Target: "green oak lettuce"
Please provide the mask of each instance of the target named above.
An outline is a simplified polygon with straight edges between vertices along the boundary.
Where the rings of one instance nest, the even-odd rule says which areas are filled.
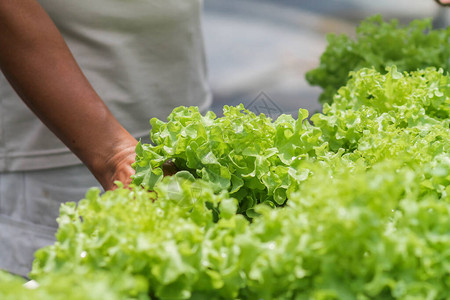
[[[426,170],[421,171],[400,160],[388,160],[375,164],[368,170],[353,165],[345,155],[329,158],[342,162],[339,169],[330,171],[325,165],[315,164],[309,166],[313,175],[303,182],[299,190],[291,194],[285,207],[274,209],[266,205],[256,206],[257,216],[251,222],[236,213],[236,202],[224,194],[215,199],[209,188],[204,196],[188,201],[194,189],[189,186],[202,181],[181,181],[177,178],[166,178],[155,186],[175,187],[154,202],[153,194],[140,189],[122,189],[99,196],[97,192],[91,191],[78,209],[69,206],[62,210],[58,240],[55,245],[40,251],[37,255],[32,275],[38,281],[49,273],[60,274],[82,268],[94,273],[105,269],[111,274],[131,275],[148,280],[148,297],[155,299],[408,299],[445,299],[450,297],[448,286],[450,251],[450,238],[448,234],[450,205],[448,182],[450,164],[449,160],[435,160],[442,170],[432,176],[447,180],[445,189],[430,191],[430,187],[421,184]],[[222,218],[214,219],[214,206]]]
[[[250,214],[257,203],[266,203],[273,206],[285,204],[287,189],[295,187],[308,176],[308,171],[294,168],[298,159],[315,157],[317,151],[322,151],[321,131],[306,120],[308,114],[306,110],[300,110],[298,121],[286,114],[274,121],[263,115],[257,116],[240,105],[236,107],[224,106],[224,117],[218,118],[210,112],[203,117],[195,107],[179,107],[174,110],[166,122],[156,119],[151,120],[152,129],[151,138],[154,144],[139,144],[136,150],[136,162],[133,166],[137,172],[132,183],[151,189],[163,178],[162,166],[165,161],[172,160],[180,170],[186,170],[197,178],[201,178],[209,183],[215,191],[227,190],[231,196],[239,200],[239,212]]]
[[[385,23],[380,16],[373,16],[363,21],[356,31],[356,40],[346,35],[328,35],[328,45],[320,60],[320,65],[306,74],[306,78],[310,84],[322,87],[323,91],[318,100],[323,103],[331,103],[334,95],[340,87],[345,86],[351,71],[356,71],[362,68],[374,68],[380,72],[384,72],[386,67],[395,65],[399,71],[414,71],[428,67],[443,68],[446,72],[450,71],[450,27],[443,29],[432,29],[431,20],[415,20],[407,26],[401,26],[396,19]]]
[[[115,274],[98,270],[88,270],[81,268],[67,270],[63,273],[52,273],[40,278],[39,283],[35,281],[29,282],[20,277],[0,272],[0,299],[5,300],[93,300],[103,299],[114,300],[136,299],[141,300],[148,299],[145,291],[147,290],[146,281],[136,277],[132,277],[125,274]],[[136,293],[140,290],[145,292]]]
[[[449,78],[443,71],[431,68],[414,72],[400,72],[392,66],[382,74],[373,69],[362,69],[354,73],[346,86],[340,89],[331,105],[325,105],[323,114],[315,114],[308,122],[306,112],[300,109],[299,120],[284,115],[274,121],[262,115],[256,116],[241,107],[225,107],[224,117],[218,118],[210,113],[203,117],[195,108],[178,107],[166,122],[154,119],[151,135],[154,144],[137,146],[135,186],[101,194],[92,189],[78,205],[71,203],[62,205],[56,244],[37,251],[31,276],[39,282],[48,282],[49,278],[73,274],[86,274],[79,277],[97,278],[97,273],[108,275],[107,281],[122,299],[446,299],[450,297],[450,161]],[[162,164],[171,158],[180,170],[175,176],[162,178]],[[124,278],[128,284],[118,285],[117,278]]]
[[[236,200],[228,197],[225,193],[215,194],[209,186],[188,176],[178,174],[160,182],[153,193],[139,188],[126,189],[120,188],[100,196],[98,190],[90,190],[78,206],[71,204],[62,206],[56,244],[37,252],[31,276],[39,281],[50,272],[64,274],[71,270],[83,269],[92,272],[99,270],[106,270],[112,274],[123,274],[145,279],[149,290],[143,290],[150,296],[165,299],[188,299],[193,291],[206,295],[213,293],[228,298],[236,295],[236,291],[224,285],[224,281],[237,282],[240,275],[232,257],[224,259],[221,254],[232,246],[231,241],[221,240],[222,231],[234,233],[240,226],[244,226],[248,223],[242,216],[236,217]]]
[[[274,121],[263,115],[257,116],[240,106],[236,107],[224,107],[224,117],[218,118],[212,113],[202,116],[196,108],[178,107],[169,117],[167,122],[152,118],[151,144],[138,145],[135,167],[136,173],[133,183],[151,189],[163,178],[162,164],[170,159],[180,168],[209,183],[215,191],[227,190],[239,203],[238,212],[254,217],[253,207],[261,202],[273,206],[285,205],[289,191],[298,189],[300,183],[310,176],[310,169],[299,167],[303,160],[322,161],[339,152],[351,153],[353,158],[363,160],[367,167],[385,158],[404,155],[410,158],[426,161],[440,153],[448,153],[448,129],[450,109],[450,81],[442,70],[429,69],[408,73],[400,73],[394,66],[382,74],[373,69],[363,69],[353,73],[347,85],[339,90],[332,105],[325,104],[323,113],[312,116],[310,124],[307,111],[300,109],[298,121],[285,114]]]

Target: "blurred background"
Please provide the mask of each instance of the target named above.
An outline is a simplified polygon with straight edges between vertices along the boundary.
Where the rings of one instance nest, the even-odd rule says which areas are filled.
[[[433,0],[379,0],[375,1],[363,0],[205,0],[205,10],[203,22],[209,70],[209,76],[214,98],[212,110],[221,115],[223,105],[235,105],[242,103],[251,110],[257,113],[262,113],[275,118],[282,113],[290,113],[296,116],[300,107],[307,109],[312,113],[320,111],[321,106],[317,100],[321,88],[309,86],[304,77],[306,72],[318,65],[320,57],[326,46],[326,35],[330,33],[354,35],[356,26],[366,17],[376,14],[381,14],[385,20],[395,18],[405,25],[416,18],[433,18],[434,27],[446,27],[449,23],[450,8],[439,7]]]

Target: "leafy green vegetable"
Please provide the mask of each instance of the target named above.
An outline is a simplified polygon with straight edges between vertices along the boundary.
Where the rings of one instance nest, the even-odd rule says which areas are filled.
[[[308,115],[305,110],[300,110],[298,120],[294,120],[291,116],[283,115],[274,121],[262,115],[258,116],[241,107],[224,107],[224,117],[218,119],[212,112],[202,117],[196,108],[178,107],[170,116],[167,123],[156,119],[152,120],[151,138],[155,145],[137,145],[136,174],[132,183],[152,189],[163,177],[162,164],[168,160],[173,160],[179,169],[189,171],[195,178],[201,178],[210,184],[215,191],[226,190],[240,202],[238,212],[251,217],[255,216],[253,208],[257,203],[265,203],[271,206],[279,206],[286,203],[288,191],[298,189],[300,183],[310,176],[309,168],[299,168],[302,160],[324,160],[328,156],[340,151],[360,156],[368,166],[381,159],[401,155],[402,151],[409,151],[409,155],[415,153],[425,161],[432,155],[445,152],[448,148],[438,148],[447,142],[443,138],[447,135],[450,110],[450,92],[448,76],[444,75],[442,70],[438,71],[431,69],[402,74],[393,66],[383,75],[372,69],[365,69],[351,73],[352,77],[347,86],[340,89],[332,106],[324,105],[324,113],[312,116],[313,126],[306,119]],[[436,150],[429,150],[431,144]]]
[[[92,189],[80,203],[62,205],[56,244],[38,251],[31,276],[39,282],[50,282],[51,278],[73,273],[93,278],[100,272],[107,275],[106,282],[120,299],[434,299],[450,298],[450,117],[450,80],[441,70],[429,69],[408,73],[391,67],[383,75],[373,69],[363,69],[353,73],[346,87],[341,88],[331,105],[325,105],[323,114],[315,114],[308,123],[305,112],[301,109],[299,121],[285,115],[274,121],[245,111],[242,106],[225,108],[225,117],[217,118],[210,113],[202,117],[195,108],[177,108],[166,123],[154,119],[151,135],[155,145],[138,145],[135,186],[130,189],[120,188],[102,195]],[[171,177],[162,178],[161,164],[171,158],[182,171]],[[251,213],[252,220],[236,212]],[[117,278],[125,278],[126,284],[117,284]]]
[[[147,291],[146,281],[135,277],[131,277],[125,274],[114,274],[98,270],[88,272],[82,268],[77,268],[72,270],[68,270],[64,273],[50,273],[40,279],[39,283],[34,281],[30,282],[26,282],[23,278],[0,272],[0,299],[5,300],[86,300],[110,299],[114,300],[137,299],[141,300],[148,299],[145,293],[136,294],[136,290]]]
[[[224,117],[218,118],[211,112],[202,117],[197,108],[178,107],[174,110],[166,123],[156,119],[151,120],[152,129],[151,138],[155,145],[138,145],[136,161],[134,165],[136,172],[133,183],[152,189],[163,177],[162,163],[172,159],[179,169],[191,172],[193,176],[207,181],[215,191],[228,190],[231,196],[239,200],[239,212],[251,215],[253,207],[258,203],[264,203],[274,206],[285,204],[287,190],[296,186],[308,176],[308,170],[301,170],[294,168],[297,163],[296,159],[314,157],[322,144],[320,140],[321,131],[311,125],[306,119],[308,115],[306,110],[301,109],[299,113],[300,117],[297,121],[287,115],[283,115],[274,122],[263,115],[257,116],[240,105],[236,107],[224,106]]]
[[[350,71],[356,71],[364,67],[373,68],[382,73],[386,67],[396,65],[399,71],[414,71],[428,67],[443,68],[446,72],[450,71],[450,26],[445,29],[433,30],[431,24],[431,20],[415,20],[405,27],[399,25],[397,19],[385,23],[380,16],[374,16],[363,21],[356,31],[356,41],[345,35],[336,36],[332,34],[328,35],[328,46],[322,55],[319,67],[308,72],[306,78],[310,84],[320,86],[324,90],[319,99],[323,103],[331,103],[334,95],[338,89],[346,84]]]
[[[221,204],[221,208],[231,206],[226,215],[215,224],[212,212],[198,200],[176,205],[181,197],[182,201],[190,198],[189,182],[180,182],[175,177],[163,180],[164,189],[181,184],[182,188],[169,189],[171,198],[146,199],[150,194],[141,190],[120,190],[106,194],[101,198],[93,191],[78,210],[69,212],[74,221],[62,225],[61,231],[78,237],[65,246],[59,244],[42,251],[37,256],[34,275],[45,278],[45,274],[39,274],[39,268],[53,266],[53,273],[79,268],[106,269],[112,274],[128,273],[148,278],[151,296],[160,299],[289,299],[293,298],[330,299],[360,298],[373,299],[401,299],[418,298],[444,299],[450,296],[447,283],[450,239],[448,235],[450,203],[448,183],[450,164],[447,159],[441,167],[446,166],[437,176],[447,177],[446,194],[427,193],[428,187],[421,185],[422,174],[399,160],[387,161],[377,164],[367,171],[364,167],[356,168],[344,158],[335,155],[334,160],[341,160],[341,168],[331,171],[318,163],[311,167],[314,173],[290,199],[286,207],[274,210],[266,206],[257,206],[259,215],[251,223],[239,215],[234,215],[235,208],[231,199]],[[87,252],[86,262],[79,258],[81,249]],[[53,257],[53,260],[41,260],[40,257]],[[144,197],[135,194],[144,193]]]
[[[332,150],[336,151],[341,148],[350,151],[367,152],[372,151],[374,155],[391,157],[395,155],[394,151],[400,146],[411,147],[411,152],[422,152],[430,147],[433,138],[443,139],[448,132],[450,109],[450,84],[449,77],[444,75],[442,70],[438,71],[431,69],[402,74],[394,67],[388,69],[388,73],[383,75],[372,69],[364,69],[353,73],[346,87],[341,88],[335,97],[332,105],[325,104],[323,114],[317,114],[312,117],[313,124],[320,127],[324,135],[324,139],[329,143]],[[415,137],[424,141],[423,146],[411,142]],[[406,135],[404,144],[399,143],[402,135]],[[440,144],[448,144],[444,139]],[[430,158],[424,156],[424,160]],[[431,155],[436,155],[432,151]]]
[[[216,195],[208,185],[200,181],[195,181],[184,174],[178,174],[160,182],[155,189],[156,194],[139,188],[130,190],[121,188],[100,196],[98,190],[91,190],[77,207],[73,204],[68,204],[62,207],[59,220],[60,228],[57,234],[58,243],[37,252],[31,276],[40,281],[49,272],[63,273],[81,268],[93,271],[106,270],[112,274],[127,274],[141,278],[145,278],[148,283],[150,295],[163,299],[187,299],[193,290],[198,291],[206,295],[212,291],[216,294],[231,296],[232,292],[225,290],[221,292],[222,280],[218,272],[225,272],[233,262],[222,262],[210,243],[209,236],[223,228],[231,228],[247,222],[243,217],[235,218],[236,206],[235,200],[227,197],[224,193]],[[229,274],[231,280],[240,274]]]

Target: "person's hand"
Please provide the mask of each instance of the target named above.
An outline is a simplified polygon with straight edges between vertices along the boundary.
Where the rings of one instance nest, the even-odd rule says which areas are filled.
[[[92,173],[100,173],[95,177],[97,177],[102,186],[105,190],[113,190],[117,188],[116,181],[120,181],[126,188],[131,182],[131,176],[135,174],[134,170],[131,166],[135,159],[135,148],[138,141],[134,140],[125,141],[120,147],[121,148],[103,163],[105,168],[99,167],[97,171]],[[163,175],[166,176],[172,176],[178,172],[176,165],[171,161],[167,161],[162,165]],[[125,145],[125,143],[129,143],[129,145]]]
[[[131,182],[131,177],[135,172],[131,166],[135,159],[135,149],[137,142],[136,140],[131,140],[127,142],[130,145],[123,145],[104,162],[104,170],[101,166],[97,172],[97,173],[101,172],[96,176],[98,180],[102,186],[105,190],[113,190],[117,188],[115,184],[116,181],[119,181],[123,183],[126,188]]]
[[[441,5],[446,6],[450,6],[450,0],[434,0]]]

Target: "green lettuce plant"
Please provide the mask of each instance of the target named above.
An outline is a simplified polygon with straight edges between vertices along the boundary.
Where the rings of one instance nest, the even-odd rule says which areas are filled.
[[[136,162],[133,166],[137,172],[132,183],[151,189],[163,178],[163,163],[171,159],[179,170],[186,170],[196,177],[207,181],[215,191],[227,190],[231,196],[239,200],[239,212],[251,216],[253,207],[260,202],[273,206],[285,204],[287,190],[296,186],[308,176],[308,171],[293,167],[297,164],[296,159],[314,157],[317,151],[322,151],[321,129],[312,126],[307,120],[308,112],[301,108],[298,121],[286,114],[274,121],[263,115],[257,116],[240,105],[236,107],[224,106],[224,117],[218,118],[210,112],[203,117],[195,107],[179,107],[174,110],[166,122],[156,119],[151,120],[152,130],[150,134],[153,144],[138,145],[136,151]]]
[[[307,81],[312,85],[320,86],[323,90],[319,98],[320,103],[331,103],[335,94],[340,87],[345,86],[349,78],[349,73],[364,68],[372,68],[383,73],[387,67],[395,65],[399,71],[414,71],[428,67],[443,68],[445,72],[450,71],[450,27],[443,29],[432,29],[431,19],[413,21],[407,26],[401,26],[396,19],[385,23],[380,15],[365,19],[356,30],[356,38],[354,39],[346,35],[337,35],[331,34],[327,36],[328,45],[320,59],[320,65],[306,74]]]
[[[354,73],[346,86],[340,89],[331,105],[325,105],[323,113],[312,116],[310,123],[301,109],[299,120],[284,115],[274,121],[245,111],[242,106],[225,108],[224,118],[216,118],[212,113],[202,117],[195,108],[177,108],[166,123],[154,118],[151,136],[155,145],[138,145],[135,184],[130,189],[122,188],[100,195],[99,190],[91,190],[79,204],[70,203],[62,206],[56,243],[37,252],[31,276],[39,282],[50,282],[53,277],[63,278],[67,274],[83,274],[70,283],[81,286],[103,274],[113,293],[121,299],[444,299],[450,298],[450,217],[450,101],[449,77],[443,71],[431,68],[414,72],[400,72],[392,66],[382,74],[373,69],[362,69]],[[175,176],[162,178],[161,164],[171,158],[180,170]],[[283,190],[283,201],[275,202],[276,190]],[[254,199],[249,218],[249,199]]]

